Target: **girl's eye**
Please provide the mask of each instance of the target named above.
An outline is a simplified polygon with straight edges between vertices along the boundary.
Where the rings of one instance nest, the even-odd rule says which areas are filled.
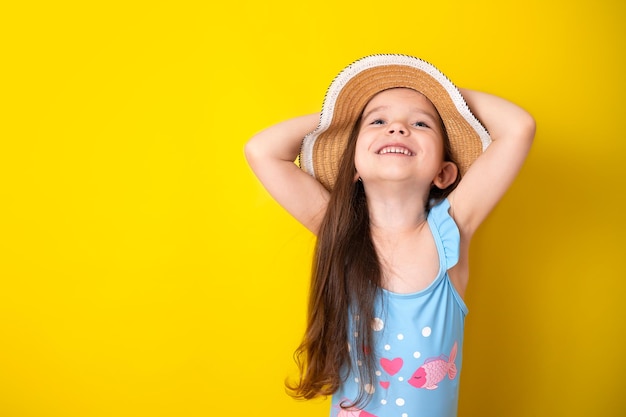
[[[373,120],[371,124],[375,125],[379,125],[384,124],[384,121],[381,119],[377,119]]]
[[[423,122],[416,122],[414,125],[418,127],[424,127],[428,128],[429,127],[427,123]]]

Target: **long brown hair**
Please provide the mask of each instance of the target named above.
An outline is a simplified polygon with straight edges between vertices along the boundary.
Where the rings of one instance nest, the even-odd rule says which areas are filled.
[[[374,384],[376,359],[373,350],[373,335],[374,303],[382,288],[382,271],[376,249],[370,233],[369,213],[363,186],[360,181],[355,181],[356,169],[354,162],[355,150],[360,124],[360,118],[353,129],[348,145],[341,158],[336,183],[332,191],[318,234],[312,269],[312,278],[309,299],[307,327],[303,340],[294,355],[300,370],[300,378],[295,384],[286,382],[289,393],[295,398],[306,399],[331,395],[336,392],[351,370],[357,370],[360,383],[359,396],[349,404],[341,404],[346,408],[366,404],[369,398],[364,386]],[[444,190],[432,186],[426,207],[427,212],[434,204],[447,196],[456,187],[461,177],[457,175],[456,182]],[[453,161],[448,138],[442,123],[444,135],[444,160]]]

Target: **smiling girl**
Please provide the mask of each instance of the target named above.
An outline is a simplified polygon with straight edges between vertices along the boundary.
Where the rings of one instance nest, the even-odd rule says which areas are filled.
[[[268,191],[287,211],[317,236],[306,331],[297,353],[301,378],[287,386],[294,397],[308,399],[332,394],[331,416],[418,417],[456,416],[462,356],[464,321],[468,310],[463,299],[469,277],[468,254],[472,236],[514,180],[530,148],[536,130],[533,118],[517,105],[496,96],[455,87],[441,72],[425,61],[405,55],[373,55],[354,62],[339,74],[328,89],[321,114],[306,115],[285,121],[256,134],[246,145],[245,152],[250,166]]]

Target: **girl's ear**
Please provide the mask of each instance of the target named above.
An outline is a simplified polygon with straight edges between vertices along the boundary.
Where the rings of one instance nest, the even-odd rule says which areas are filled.
[[[444,161],[440,171],[434,179],[433,184],[438,188],[443,190],[455,182],[458,174],[458,167],[452,162],[448,161]]]

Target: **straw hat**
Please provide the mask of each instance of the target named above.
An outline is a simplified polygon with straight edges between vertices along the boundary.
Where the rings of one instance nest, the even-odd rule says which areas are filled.
[[[316,178],[330,191],[335,183],[340,159],[347,144],[353,127],[369,100],[378,93],[384,90],[401,87],[413,89],[425,95],[434,105],[442,119],[450,141],[454,158],[457,162],[462,175],[491,142],[488,132],[471,112],[457,87],[443,74],[430,63],[411,56],[396,54],[380,54],[361,58],[344,69],[332,82],[325,96],[319,126],[304,138],[299,158],[301,168]]]

